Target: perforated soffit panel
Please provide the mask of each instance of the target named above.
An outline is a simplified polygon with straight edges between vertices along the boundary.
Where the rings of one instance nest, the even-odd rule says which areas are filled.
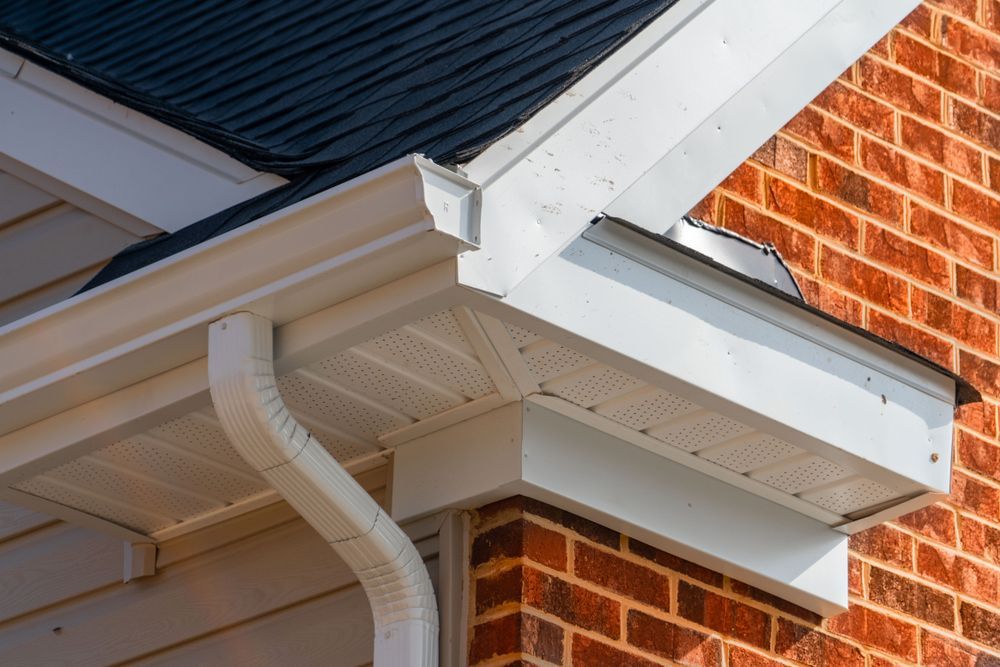
[[[832,526],[907,499],[905,494],[769,434],[754,429],[517,326],[503,324],[504,343],[517,350],[522,368],[539,386],[542,394],[626,429],[640,439],[676,456],[693,457],[777,492],[777,497]],[[462,308],[434,314],[279,378],[280,390],[294,413],[340,462],[350,467],[371,459],[388,444],[405,440],[409,432],[451,417],[451,423],[492,409],[515,397],[497,387],[510,384],[510,376],[491,374],[469,339],[483,336],[476,315]],[[17,489],[149,535],[223,512],[230,516],[242,504],[248,507],[271,491],[231,448],[211,408],[207,406],[15,484]]]
[[[381,464],[378,454],[393,435],[405,436],[407,429],[463,405],[478,406],[485,412],[501,404],[497,389],[453,311],[443,311],[387,333],[328,358],[280,377],[278,383],[283,397],[299,421],[312,431],[330,452],[349,469],[372,459]],[[13,485],[17,489],[149,535],[244,504],[249,508],[271,492],[262,479],[244,463],[230,445],[210,405]]]

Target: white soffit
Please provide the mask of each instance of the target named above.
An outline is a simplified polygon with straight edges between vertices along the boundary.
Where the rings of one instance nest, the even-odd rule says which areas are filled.
[[[609,222],[581,234],[589,220],[835,7],[853,0],[788,3],[683,0],[521,129],[467,165],[473,178],[484,182],[483,239],[489,249],[456,257],[477,242],[479,187],[421,158],[409,157],[0,330],[6,358],[0,380],[0,496],[134,539],[161,539],[268,501],[197,427],[211,426],[204,361],[206,324],[229,312],[248,309],[276,321],[276,362],[286,398],[346,463],[364,466],[397,447],[397,463],[425,447],[457,457],[411,470],[438,477],[435,485],[398,497],[400,512],[429,513],[434,502],[474,502],[494,493],[525,492],[650,538],[696,561],[736,573],[777,594],[824,611],[843,606],[844,534],[928,503],[948,487],[954,381],[768,295]],[[653,478],[630,495],[629,471],[676,480],[674,502],[716,508],[715,496],[758,511],[758,527],[771,538],[721,547],[689,521],[672,533]],[[449,437],[521,399],[540,415],[539,432],[582,436],[508,439],[519,451],[479,478],[474,474],[510,448],[490,448],[489,438],[507,433],[500,425],[481,439]],[[621,478],[616,483],[571,484],[553,473],[570,459],[578,464],[581,479]],[[719,90],[705,90],[706,73],[690,64],[721,64]],[[521,446],[537,451],[542,478],[526,476]],[[233,484],[186,478],[227,465]],[[770,522],[776,521],[804,540],[785,561],[774,550],[796,542]],[[754,36],[724,59],[728,29]],[[422,480],[397,467],[397,490]],[[194,472],[162,452],[193,459]],[[502,480],[514,465],[519,487]],[[720,526],[732,521],[713,509]]]
[[[487,412],[520,397],[472,312],[460,307],[420,317],[332,354],[312,352],[316,361],[289,370],[289,359],[308,347],[305,337],[278,331],[287,340],[277,347],[282,371],[277,386],[290,410],[338,461],[355,473],[385,464],[391,446]],[[110,531],[159,541],[242,513],[278,499],[259,476],[246,465],[227,440],[203,390],[198,390],[153,417],[143,417],[116,431],[105,430],[96,437],[79,439],[68,449],[0,474],[0,495],[72,521],[86,521]],[[0,438],[0,450],[9,453],[12,440]],[[51,431],[38,436],[50,442],[55,439]],[[204,378],[197,377],[195,387],[203,386]],[[196,375],[205,371],[201,362]]]
[[[139,236],[176,230],[287,182],[279,176],[257,172],[227,155],[187,135],[103,97],[6,51],[0,52],[0,113],[5,120],[0,126],[0,168]]]
[[[917,4],[917,0],[799,0],[681,0],[549,105],[464,167],[470,178],[484,188],[483,252],[463,257],[460,276],[463,283],[489,293],[505,295],[548,256],[565,245],[644,174],[671,156],[688,153],[682,166],[651,174],[650,184],[672,202],[688,202],[687,208],[647,208],[640,215],[617,215],[635,221],[651,220],[650,226],[661,232],[696,202]],[[709,127],[717,136],[702,138]]]
[[[954,380],[613,222],[602,222],[535,271],[504,301],[455,285],[454,265],[438,265],[277,328],[276,355],[283,398],[337,459],[356,470],[379,464],[394,451],[393,511],[397,518],[425,515],[444,507],[471,507],[518,492],[551,502],[827,615],[842,608],[846,600],[846,534],[928,504],[947,488]],[[166,539],[278,499],[240,466],[207,406],[203,358],[0,437],[0,497],[136,541]]]

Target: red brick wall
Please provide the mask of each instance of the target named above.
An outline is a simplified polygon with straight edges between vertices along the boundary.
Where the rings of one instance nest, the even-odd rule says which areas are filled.
[[[675,663],[764,667],[779,664],[886,666],[895,664],[1000,666],[1000,454],[996,409],[1000,396],[998,249],[1000,234],[1000,0],[937,0],[925,3],[826,90],[698,206],[693,214],[777,247],[792,266],[808,300],[835,315],[902,344],[963,375],[984,393],[985,400],[958,413],[953,491],[950,500],[851,538],[851,611],[825,620],[766,594],[555,509],[532,501],[511,500],[483,509],[477,520],[472,551],[471,664],[650,665]]]

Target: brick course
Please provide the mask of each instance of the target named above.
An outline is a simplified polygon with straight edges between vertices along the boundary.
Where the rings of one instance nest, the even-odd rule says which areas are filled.
[[[1000,0],[929,0],[920,6],[706,197],[692,214],[777,247],[791,265],[807,301],[833,315],[905,345],[960,373],[984,394],[984,402],[957,410],[956,459],[950,498],[850,538],[850,611],[826,620],[757,589],[532,499],[509,499],[482,509],[475,518],[472,548],[470,657],[472,664],[653,665],[685,664],[760,667],[808,665],[1000,667],[1000,443],[996,418],[1000,394],[1000,264]]]
[[[587,521],[536,501],[513,499],[484,508],[475,518],[472,545],[480,545],[474,557],[471,586],[474,601],[470,633],[470,665],[510,664],[625,665],[643,666],[668,664],[767,667],[781,664],[883,666],[903,664],[1000,666],[998,567],[994,564],[1000,556],[1000,530],[982,522],[968,520],[943,503],[901,519],[899,528],[885,524],[851,538],[851,607],[847,613],[826,619],[762,591],[606,529],[589,537],[575,530]],[[552,553],[515,538],[520,554],[495,538],[500,535],[521,535],[525,526],[559,536],[567,544],[566,570],[554,566]],[[968,556],[956,545],[968,545]]]

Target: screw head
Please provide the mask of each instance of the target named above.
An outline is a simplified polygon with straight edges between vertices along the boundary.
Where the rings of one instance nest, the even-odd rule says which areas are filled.
[[[930,456],[930,460],[934,463],[938,462],[939,458],[940,458],[938,453],[937,452],[933,452]]]

